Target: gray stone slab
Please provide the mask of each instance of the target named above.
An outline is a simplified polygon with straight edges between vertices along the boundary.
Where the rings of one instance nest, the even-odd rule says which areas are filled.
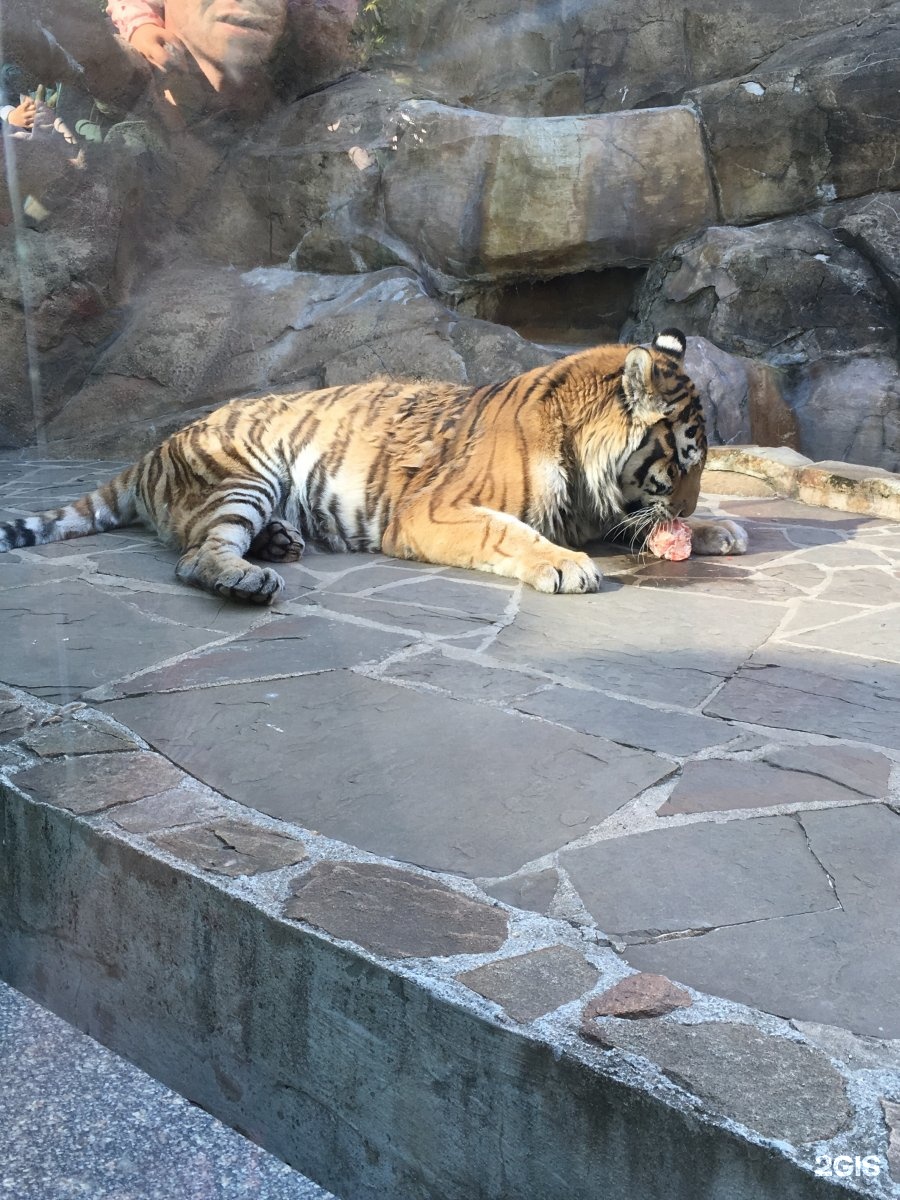
[[[882,1097],[881,1102],[889,1135],[888,1150],[887,1154],[889,1171],[894,1180],[900,1182],[900,1105]]]
[[[752,1026],[725,1022],[706,1022],[688,1025],[671,1022],[635,1022],[610,1018],[594,1022],[592,1036],[602,1044],[648,1058],[678,1084],[701,1098],[711,1109],[769,1137],[799,1143],[828,1139],[850,1126],[852,1114],[842,1077],[824,1055],[799,1042],[765,1035]]]
[[[367,553],[355,553],[341,554],[318,549],[312,544],[306,546],[300,565],[307,568],[311,571],[326,577],[339,575],[360,568],[367,569],[394,562],[384,557]],[[410,564],[410,566],[421,568],[421,564]],[[286,564],[287,568],[293,564]]]
[[[788,635],[816,626],[824,626],[841,620],[845,618],[858,616],[863,611],[859,606],[848,604],[838,604],[820,600],[807,600],[796,605],[781,628],[781,636]]]
[[[742,565],[697,557],[679,562],[655,561],[621,578],[621,582],[628,586],[661,590],[680,589],[727,597],[732,596],[755,600],[779,601],[794,598],[796,591],[787,580],[755,573],[745,566],[743,556],[739,559]]]
[[[457,980],[484,997],[497,1003],[514,1019],[521,1022],[529,1022],[579,998],[596,985],[600,973],[579,952],[567,946],[556,945],[522,955],[502,959],[456,975]]]
[[[716,929],[703,935],[626,948],[625,957],[636,969],[658,971],[691,987],[784,1017],[841,1026],[859,1034],[879,1038],[900,1038],[900,1021],[896,982],[900,975],[900,956],[893,917],[889,930],[839,909]]]
[[[214,793],[200,788],[192,780],[176,788],[116,808],[110,815],[117,825],[130,832],[144,834],[159,830],[211,821],[226,816],[227,809]]]
[[[841,572],[832,575],[826,587],[821,594],[821,599],[825,601],[863,605],[879,606],[900,602],[900,573],[885,565],[880,570]]]
[[[805,772],[833,782],[864,797],[881,798],[887,793],[892,769],[892,760],[872,750],[860,750],[848,746],[830,745],[826,746],[787,746],[777,749],[768,749],[763,756],[765,761],[785,770]]]
[[[321,591],[352,595],[362,593],[383,585],[409,581],[418,578],[428,578],[425,574],[414,572],[402,565],[394,566],[382,559],[371,557],[365,564],[355,569],[339,573],[323,573],[317,585]],[[314,559],[304,558],[301,563],[313,574],[321,560],[321,555]]]
[[[900,853],[900,817],[884,805],[860,805],[851,807],[802,813],[801,820],[813,854],[832,877],[842,909],[718,929],[702,936],[627,948],[626,958],[639,969],[660,971],[695,988],[759,1007],[782,1016],[844,1027],[856,1033],[881,1038],[900,1038],[900,1016],[896,982],[900,975],[900,946],[895,917],[900,906],[900,875],[896,866]]]
[[[858,617],[821,629],[802,634],[793,635],[792,640],[795,644],[848,653],[862,653],[900,666],[900,603],[891,608],[863,614]]]
[[[559,864],[567,869],[575,888],[602,930],[633,942],[676,931],[696,932],[726,925],[835,908],[837,904],[826,875],[809,850],[800,825],[793,817],[769,817],[718,824],[697,824],[621,837],[561,853]]]
[[[77,577],[82,571],[81,566],[59,562],[46,561],[38,556],[28,558],[12,550],[0,556],[0,590],[17,589],[32,585],[55,586],[60,579]],[[1,519],[12,519],[14,515],[10,514]]]
[[[342,671],[273,682],[235,685],[189,693],[143,696],[113,702],[108,710],[207,785],[240,802],[377,853],[439,869],[492,878],[511,874],[527,862],[578,837],[670,770],[670,765],[653,755],[478,705],[421,693]]]
[[[371,596],[345,595],[330,592],[316,593],[316,601],[326,615],[330,612],[338,613],[421,634],[427,634],[439,637],[459,637],[474,632],[485,632],[491,623],[487,618],[467,615],[446,610],[417,605],[386,598],[380,592]]]
[[[507,939],[508,919],[501,909],[469,898],[430,877],[371,863],[345,862],[320,862],[292,884],[293,898],[284,905],[284,915],[325,930],[335,937],[355,943],[386,957],[432,957],[484,953],[499,949]]]
[[[777,627],[783,611],[775,605],[675,591],[620,587],[589,596],[549,596],[523,590],[520,612],[513,623],[500,631],[490,651],[497,660],[536,668],[625,695],[691,707],[701,702],[722,678],[728,677]]]
[[[177,785],[183,778],[181,771],[159,756],[148,752],[130,752],[110,754],[90,754],[72,758],[50,760],[20,772],[13,778],[16,785],[37,801],[58,806],[76,813],[98,812],[116,805],[161,793]]]
[[[798,561],[812,563],[820,567],[835,569],[845,569],[863,567],[881,568],[885,566],[884,559],[880,556],[868,545],[851,540],[842,540],[826,545],[820,545],[812,549],[804,550],[798,557]]]
[[[858,915],[887,923],[895,919],[900,906],[900,816],[886,805],[854,805],[840,810],[804,812],[798,815],[814,854],[834,880],[837,896],[845,909]]]
[[[385,677],[432,686],[447,692],[460,699],[506,702],[547,684],[542,676],[493,667],[477,660],[451,658],[436,651],[406,659],[390,665],[384,673]]]
[[[59,721],[43,723],[20,739],[28,749],[42,758],[72,755],[133,750],[139,748],[136,740],[123,731],[117,730],[104,721],[88,716],[65,718]]]
[[[778,728],[799,730],[862,741],[900,749],[900,672],[895,666],[819,651],[792,651],[780,647],[776,654],[767,649],[736,674],[704,709],[707,714]]]
[[[64,701],[77,699],[86,691],[121,676],[184,653],[222,635],[211,629],[140,619],[136,607],[81,581],[63,581],[51,587],[24,587],[0,593],[0,619],[5,639],[1,670],[4,681],[49,699]]]
[[[792,1020],[791,1024],[807,1039],[830,1056],[841,1061],[852,1070],[891,1070],[900,1071],[900,1040],[890,1040],[860,1037],[843,1028],[810,1021]]]
[[[610,697],[598,692],[556,686],[516,702],[515,707],[524,712],[534,714],[586,733],[607,738],[618,743],[676,756],[690,755],[707,747],[727,743],[736,733],[729,724],[703,717],[653,709],[625,700]]]
[[[14,694],[6,689],[0,688],[0,741],[7,741],[18,737],[35,723],[36,718],[34,713],[17,699]]]
[[[328,1193],[212,1116],[21,994],[0,983],[0,1193],[12,1200],[196,1200],[334,1200]]]
[[[177,551],[162,546],[154,540],[148,544],[140,542],[126,549],[109,548],[109,543],[101,543],[101,552],[92,555],[98,571],[110,575],[149,582],[169,584],[176,582],[175,567],[179,557]]]
[[[482,884],[483,891],[511,906],[547,915],[559,885],[559,875],[555,869],[549,868],[539,872],[531,872],[489,885]]]
[[[709,760],[684,764],[682,775],[668,800],[657,811],[660,816],[676,813],[694,813],[765,807],[793,804],[858,801],[861,795],[875,798],[883,796],[887,788],[891,764],[884,756],[873,754],[874,763],[869,764],[863,754],[817,747],[813,749],[786,749],[766,755],[766,761]]]
[[[882,524],[878,519],[830,508],[821,508],[782,498],[773,499],[729,500],[722,508],[735,518],[769,522],[780,525],[793,526],[821,527],[826,536],[832,529],[839,528],[845,537],[851,530]]]
[[[306,856],[305,845],[298,839],[236,820],[222,820],[213,824],[198,828],[191,828],[154,836],[150,839],[162,849],[205,870],[233,877],[254,875],[297,864]]]
[[[853,654],[838,654],[833,652],[772,641],[763,646],[753,654],[746,666],[747,671],[766,671],[773,666],[807,672],[812,676],[833,679],[839,687],[845,684],[864,684],[876,691],[879,698],[900,699],[900,671],[895,664],[882,662],[865,654],[865,647],[861,647]]]
[[[826,573],[813,563],[805,562],[793,558],[776,565],[768,563],[759,564],[759,571],[769,577],[786,581],[797,591],[801,592],[805,589],[819,588],[827,579]],[[811,600],[810,604],[816,603]]]
[[[387,587],[381,587],[377,594],[380,598],[400,603],[415,604],[436,609],[444,609],[493,622],[503,616],[515,584],[505,588],[479,582],[480,572],[471,572],[471,581],[463,581],[437,574],[423,580]]]
[[[46,560],[58,560],[63,562],[71,558],[92,558],[96,555],[137,547],[142,549],[154,546],[161,546],[155,534],[138,526],[124,528],[29,548],[29,555],[34,555]]]
[[[103,692],[104,697],[138,695],[148,692],[180,691],[222,683],[249,681],[272,676],[306,674],[353,666],[384,658],[410,644],[410,636],[361,626],[353,623],[326,619],[321,612],[312,611],[305,617],[279,616],[224,645],[215,646],[185,658],[172,665],[111,686]]]
[[[155,591],[152,586],[133,588],[99,582],[94,585],[97,589],[115,597],[131,610],[135,628],[144,630],[164,624],[212,630],[215,635],[236,634],[252,628],[269,617],[255,605],[237,603],[175,581],[177,591]]]

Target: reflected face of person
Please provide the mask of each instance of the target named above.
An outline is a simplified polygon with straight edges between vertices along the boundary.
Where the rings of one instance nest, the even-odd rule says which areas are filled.
[[[259,68],[270,58],[285,26],[287,13],[287,0],[166,0],[166,27],[179,36],[201,65],[209,64],[227,79],[237,81]]]

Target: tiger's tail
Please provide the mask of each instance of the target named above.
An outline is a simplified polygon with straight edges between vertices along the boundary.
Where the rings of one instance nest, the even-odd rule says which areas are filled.
[[[133,524],[137,519],[136,487],[140,463],[127,468],[111,480],[62,508],[48,510],[31,516],[0,523],[0,553],[87,535]]]

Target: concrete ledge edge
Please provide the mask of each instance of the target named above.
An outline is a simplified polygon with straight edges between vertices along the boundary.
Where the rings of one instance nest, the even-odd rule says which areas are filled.
[[[711,446],[703,477],[702,490],[718,494],[728,494],[729,476],[746,477],[762,481],[774,494],[810,505],[834,508],[838,510],[900,520],[900,475],[877,468],[836,461],[814,462],[787,447],[739,446]]]
[[[473,883],[367,854],[220,798],[226,814],[270,833],[296,837],[308,852],[302,861],[233,879],[194,866],[113,820],[123,805],[81,815],[28,796],[15,781],[35,760],[19,747],[0,764],[0,976],[347,1200],[503,1200],[534,1195],[546,1200],[593,1200],[599,1187],[612,1198],[719,1200],[777,1194],[810,1200],[841,1194],[898,1195],[887,1177],[877,1189],[816,1177],[817,1154],[846,1155],[878,1134],[884,1159],[885,1128],[852,1072],[843,1076],[853,1121],[834,1138],[798,1146],[763,1136],[714,1111],[643,1057],[598,1047],[578,1035],[583,1002],[629,970],[614,952],[566,923],[511,908],[484,895]],[[431,959],[387,959],[282,915],[293,882],[319,862],[367,862],[420,875],[508,914],[510,935],[496,951]],[[578,950],[600,973],[592,991],[527,1024],[518,1024],[455,978],[461,971],[562,942]],[[734,1022],[814,1048],[785,1020],[695,992],[692,1012],[641,1022]],[[56,707],[20,693],[21,703],[45,718]],[[86,707],[79,714],[135,735]]]

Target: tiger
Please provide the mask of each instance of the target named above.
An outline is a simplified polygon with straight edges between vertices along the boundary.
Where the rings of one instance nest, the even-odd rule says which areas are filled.
[[[175,576],[218,596],[269,605],[283,592],[284,580],[272,567],[253,564],[298,561],[308,540],[334,552],[379,551],[389,556],[497,573],[547,593],[596,593],[604,578],[593,559],[577,547],[608,532],[626,532],[693,511],[707,446],[700,395],[684,369],[686,338],[678,329],[665,329],[648,346],[615,344],[592,347],[494,384],[475,386],[447,382],[386,380],[306,391],[237,398],[177,432],[110,481],[63,508],[0,524],[0,552],[145,522],[180,552]]]

